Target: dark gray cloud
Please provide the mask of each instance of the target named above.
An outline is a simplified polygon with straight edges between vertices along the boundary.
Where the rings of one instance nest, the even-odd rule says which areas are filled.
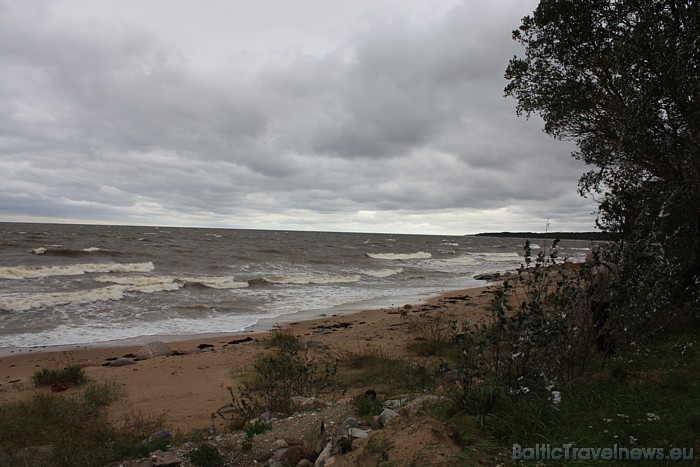
[[[4,83],[0,90],[0,168],[5,178],[0,188],[0,220],[58,220],[244,227],[451,233],[506,229],[539,229],[549,217],[557,230],[592,228],[592,205],[576,195],[576,178],[585,169],[567,156],[573,147],[543,136],[539,120],[516,119],[513,102],[502,97],[504,66],[517,49],[509,33],[534,6],[536,1],[442,1],[429,11],[423,2],[358,2],[333,9],[302,1],[292,10],[286,2],[268,1],[272,16],[261,18],[259,8],[234,10],[230,3],[210,0],[215,14],[207,15],[186,2],[155,2],[143,10],[137,1],[87,3],[59,0],[52,2],[0,2],[0,63]]]

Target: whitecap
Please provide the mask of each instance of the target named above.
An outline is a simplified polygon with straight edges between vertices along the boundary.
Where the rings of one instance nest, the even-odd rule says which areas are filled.
[[[118,285],[111,286],[73,292],[38,293],[26,294],[9,294],[0,296],[0,309],[18,311],[22,311],[45,306],[53,306],[60,305],[89,303],[99,301],[119,300],[124,297],[125,287]]]
[[[266,277],[264,280],[271,283],[284,284],[321,284],[344,283],[356,282],[360,281],[361,276],[357,274],[349,275],[344,276],[336,275],[322,275],[300,276],[282,276]]]
[[[88,273],[118,273],[141,272],[151,272],[155,267],[151,261],[146,263],[104,263],[82,264],[54,266],[26,266],[0,267],[0,278],[5,279],[33,279],[52,276],[81,275]]]
[[[412,253],[403,253],[405,254],[397,253],[366,253],[366,257],[367,256],[374,259],[395,260],[427,259],[432,257],[432,254],[428,252],[424,252],[420,252]]]
[[[396,268],[394,269],[387,269],[371,270],[363,271],[363,274],[369,276],[377,278],[384,278],[403,273],[405,269],[401,268]]]

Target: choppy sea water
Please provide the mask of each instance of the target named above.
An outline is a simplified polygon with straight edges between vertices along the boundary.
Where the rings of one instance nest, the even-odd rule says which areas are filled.
[[[523,239],[464,236],[443,236],[147,227],[0,223],[0,349],[97,343],[148,336],[177,336],[241,331],[263,319],[304,312],[306,316],[409,303],[443,292],[483,285],[472,278],[477,274],[516,269],[523,261]],[[578,262],[590,246],[589,241],[561,241],[559,254]]]

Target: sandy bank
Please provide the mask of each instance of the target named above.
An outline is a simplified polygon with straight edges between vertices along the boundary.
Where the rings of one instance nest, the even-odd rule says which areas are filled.
[[[249,331],[230,335],[204,336],[186,340],[169,340],[169,345],[178,355],[148,359],[133,365],[114,368],[102,365],[112,359],[136,352],[141,347],[140,343],[94,347],[73,347],[60,350],[34,349],[0,357],[0,400],[14,400],[22,398],[37,390],[31,382],[32,373],[42,368],[61,368],[73,363],[83,366],[88,377],[97,382],[115,382],[124,388],[127,396],[113,407],[115,417],[136,412],[150,415],[165,415],[167,427],[185,431],[212,426],[211,414],[231,401],[226,387],[238,387],[250,371],[257,356],[266,351],[263,342],[272,335],[266,331]],[[452,292],[429,300],[422,304],[360,311],[352,314],[327,316],[311,320],[298,320],[287,324],[304,341],[311,340],[335,353],[360,350],[370,346],[392,356],[408,356],[407,345],[416,337],[405,331],[406,320],[402,313],[416,317],[439,314],[447,319],[475,323],[487,317],[491,294],[491,286]],[[248,337],[252,338],[243,342],[236,342]]]

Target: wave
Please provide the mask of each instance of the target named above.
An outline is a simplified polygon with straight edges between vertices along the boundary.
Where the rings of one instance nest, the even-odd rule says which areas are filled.
[[[87,255],[97,253],[111,255],[118,255],[116,253],[96,247],[90,247],[81,249],[40,247],[30,250],[34,253],[38,255],[72,256],[76,256]]]
[[[424,259],[432,258],[432,254],[428,252],[420,252],[400,254],[402,253],[366,253],[366,257],[367,256],[374,259],[397,260]]]
[[[33,279],[52,276],[81,275],[88,273],[119,273],[142,272],[150,272],[156,268],[152,262],[145,263],[100,263],[80,264],[60,266],[28,266],[0,267],[0,279]]]
[[[405,269],[401,268],[396,268],[394,269],[389,269],[371,270],[363,271],[363,274],[369,276],[377,278],[383,278],[403,273]]]
[[[497,252],[492,252],[488,253],[471,253],[470,256],[476,259],[481,262],[491,262],[489,263],[498,262],[515,262],[520,261],[521,257],[518,253],[514,252],[505,252],[501,253]]]
[[[231,289],[249,287],[247,282],[234,281],[233,277],[229,276],[221,277],[212,276],[192,277],[160,276],[124,276],[120,277],[108,276],[101,276],[94,279],[99,282],[106,282],[129,286],[129,291],[147,292],[175,290],[187,285],[197,285],[202,287],[218,289]]]
[[[107,276],[97,276],[94,281],[115,284],[110,286],[72,292],[62,292],[0,295],[0,310],[23,311],[39,307],[89,303],[100,301],[121,300],[129,293],[151,293],[173,291],[180,289],[189,284],[194,284],[208,288],[225,289],[248,287],[248,282],[235,282],[232,277],[186,277],[164,276],[123,276],[119,277]]]
[[[265,281],[276,284],[321,284],[344,283],[356,282],[360,281],[361,277],[358,273],[353,275],[340,276],[338,275],[323,275],[301,276],[277,276],[264,278]]]
[[[124,298],[126,290],[124,286],[115,285],[111,286],[74,292],[37,293],[27,294],[13,294],[0,296],[0,309],[6,310],[21,311],[47,306],[89,303],[99,301],[119,300]]]

